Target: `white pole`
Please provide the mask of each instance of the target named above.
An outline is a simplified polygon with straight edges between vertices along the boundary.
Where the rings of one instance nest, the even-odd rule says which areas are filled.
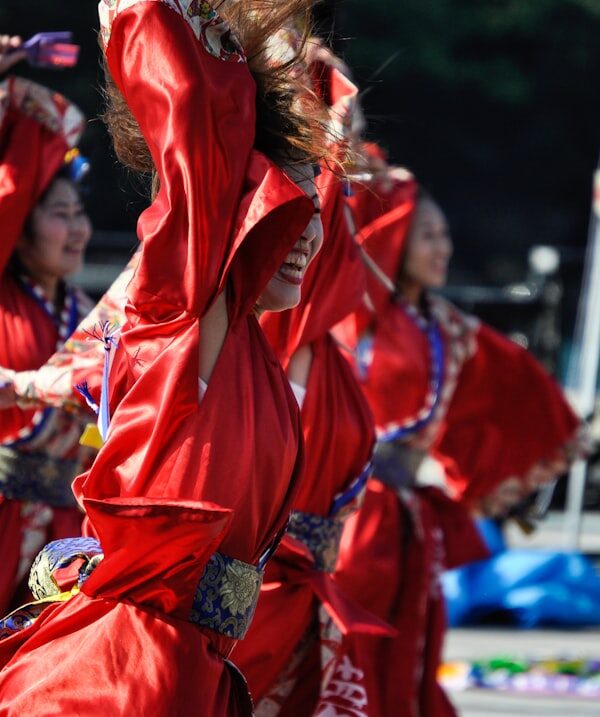
[[[594,175],[594,183],[592,211],[581,293],[579,302],[573,352],[569,367],[568,384],[580,415],[587,418],[594,412],[600,353],[600,164]],[[569,478],[564,530],[567,547],[575,551],[579,548],[586,472],[586,464],[579,460],[572,468]]]

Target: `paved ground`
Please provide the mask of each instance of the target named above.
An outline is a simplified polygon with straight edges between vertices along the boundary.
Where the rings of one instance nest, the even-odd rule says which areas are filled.
[[[559,657],[574,658],[579,657],[600,659],[600,630],[578,631],[517,631],[509,629],[463,629],[450,631],[446,645],[446,660],[468,660],[503,655],[526,658],[538,658]],[[455,692],[450,695],[463,717],[600,717],[600,701],[572,698],[517,695],[485,690],[470,690],[463,692]]]
[[[525,536],[515,523],[509,522],[506,527],[506,535],[508,543],[513,547],[552,549],[566,549],[566,544],[564,513],[556,511],[550,513],[539,525],[537,529],[531,536]],[[582,552],[595,555],[600,555],[600,511],[583,513],[582,527],[579,547]]]

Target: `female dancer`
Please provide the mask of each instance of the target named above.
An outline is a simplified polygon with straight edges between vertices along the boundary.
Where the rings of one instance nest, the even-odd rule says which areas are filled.
[[[444,285],[452,247],[446,219],[438,205],[420,190],[410,176],[390,170],[353,198],[362,244],[378,274],[369,288],[370,310],[361,310],[345,321],[336,335],[352,350],[353,364],[375,417],[378,434],[374,478],[369,484],[364,508],[346,524],[336,579],[348,593],[398,628],[399,637],[393,639],[348,635],[331,684],[316,714],[330,714],[334,708],[352,708],[357,715],[381,716],[395,714],[434,717],[455,713],[436,680],[445,625],[444,606],[439,583],[440,571],[486,555],[466,509],[487,495],[496,510],[503,509],[505,479],[514,479],[522,492],[562,471],[576,448],[579,423],[554,382],[526,351],[429,292]],[[443,462],[447,473],[427,476],[427,457],[433,455]]]
[[[38,369],[66,339],[92,305],[80,291],[66,284],[64,279],[80,269],[92,230],[77,188],[80,164],[73,150],[85,125],[81,113],[63,97],[32,82],[12,77],[0,84],[0,225],[3,231],[0,246],[0,365],[16,370]],[[79,444],[83,421],[62,410],[29,410],[14,406],[0,412],[0,551],[4,557],[0,577],[0,610],[8,609],[35,555],[47,540],[80,533],[82,516],[71,493],[71,481],[82,469],[83,456]],[[6,401],[12,390],[1,377],[0,404]]]
[[[111,387],[113,416],[108,438],[90,471],[75,482],[75,493],[87,512],[88,532],[100,540],[105,557],[72,600],[50,605],[30,627],[0,643],[4,669],[0,674],[0,714],[172,714],[249,715],[253,711],[242,679],[226,660],[237,640],[245,635],[258,596],[264,565],[277,543],[293,501],[301,465],[299,413],[289,386],[256,321],[253,307],[286,309],[298,302],[305,255],[310,261],[320,246],[322,232],[311,170],[298,166],[293,175],[309,196],[255,148],[256,87],[240,46],[222,18],[207,3],[153,0],[144,2],[100,3],[107,65],[150,150],[160,186],[154,203],[139,220],[142,257],[128,292],[127,323],[122,332],[113,370],[119,378]],[[275,131],[262,135],[295,157],[311,138],[310,127],[281,101],[262,83],[258,98],[268,98]],[[237,2],[238,21],[252,24],[246,34],[256,45],[309,2]],[[139,159],[138,148],[117,135],[115,145],[121,156]],[[112,130],[133,127],[118,120]]]
[[[102,333],[103,327],[108,327],[112,335],[109,346],[118,345],[117,332],[125,323],[126,292],[139,262],[139,252],[135,252],[126,266],[93,309],[80,323],[64,344],[43,366],[36,370],[12,371],[0,365],[0,380],[4,381],[5,388],[0,396],[0,409],[11,408],[16,405],[29,408],[49,407],[63,408],[70,412],[83,413],[88,419],[92,416],[90,409],[97,412],[102,390],[102,383],[106,354]]]
[[[301,305],[283,314],[264,314],[260,323],[285,369],[300,406],[305,440],[306,467],[286,536],[269,565],[253,625],[246,639],[237,646],[232,658],[247,679],[259,715],[308,715],[317,704],[321,683],[327,681],[328,667],[338,648],[321,629],[321,623],[329,625],[329,615],[343,631],[364,630],[383,634],[388,627],[347,599],[332,580],[344,521],[356,508],[366,485],[374,439],[372,417],[352,372],[328,330],[361,303],[366,287],[366,273],[346,220],[343,184],[325,168],[317,180],[321,200],[325,239],[323,250],[305,277]],[[311,68],[319,93],[328,98],[332,123],[339,131],[347,125],[356,96],[356,88],[329,64],[313,63]]]

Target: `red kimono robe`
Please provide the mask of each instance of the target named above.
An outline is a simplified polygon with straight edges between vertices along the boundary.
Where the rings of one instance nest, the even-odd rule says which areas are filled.
[[[525,351],[439,298],[429,297],[429,322],[423,320],[410,308],[373,286],[371,292],[377,313],[358,312],[339,328],[339,339],[353,349],[353,365],[375,416],[379,441],[394,441],[404,446],[405,460],[380,469],[369,485],[365,503],[359,514],[348,521],[343,537],[336,580],[360,602],[397,627],[400,635],[394,639],[349,635],[329,690],[316,711],[318,715],[350,714],[380,717],[391,715],[439,717],[456,714],[436,679],[445,628],[445,611],[438,575],[444,570],[487,555],[471,520],[464,502],[489,492],[510,475],[525,478],[536,462],[552,458],[572,441],[580,424],[554,382]],[[400,201],[361,230],[362,244],[388,276],[396,277],[415,204],[415,184],[409,181],[394,189]],[[452,476],[437,476],[438,487],[415,480],[418,464],[431,453],[453,467]],[[456,430],[477,425],[477,431],[462,430],[458,441]]]
[[[91,470],[76,481],[75,491],[88,516],[88,532],[100,540],[105,557],[72,600],[49,606],[31,627],[0,642],[2,714],[111,714],[250,715],[252,710],[243,681],[225,660],[251,620],[265,560],[287,521],[302,464],[299,413],[286,378],[251,312],[256,300],[306,226],[314,210],[312,202],[267,159],[252,149],[255,120],[255,87],[239,45],[223,21],[206,4],[171,0],[128,1],[100,5],[108,65],[149,144],[160,179],[160,195],[138,221],[142,250],[140,264],[128,291],[127,318],[115,359],[111,431]],[[227,291],[229,328],[205,395],[198,400],[200,319],[223,289]]]
[[[324,248],[306,273],[300,306],[282,314],[266,314],[260,322],[285,369],[299,347],[311,346],[312,360],[302,411],[306,464],[289,529],[268,568],[254,622],[247,638],[235,648],[233,659],[247,678],[251,693],[257,704],[257,715],[307,715],[316,704],[322,683],[327,683],[329,665],[337,648],[338,628],[345,632],[356,629],[384,631],[368,613],[349,601],[332,579],[343,522],[356,508],[364,489],[368,473],[365,469],[370,457],[374,440],[374,429],[370,412],[349,366],[328,330],[361,301],[366,288],[364,268],[344,215],[345,201],[342,185],[331,173],[324,171],[317,180],[321,201],[325,237]],[[332,630],[329,624],[332,619],[337,627]]]
[[[69,411],[83,413],[89,422],[91,411],[97,410],[101,395],[104,364],[106,357],[101,333],[107,325],[115,337],[114,345],[118,347],[118,331],[125,323],[126,292],[139,262],[139,253],[135,253],[126,266],[96,305],[84,318],[62,347],[42,366],[36,370],[22,371],[8,371],[0,365],[0,375],[6,375],[13,383],[19,402],[31,406],[64,408]]]
[[[18,270],[11,257],[24,228],[27,217],[64,162],[67,151],[75,146],[83,130],[84,119],[80,112],[63,97],[29,81],[10,77],[0,85],[0,222],[2,237],[0,244],[0,366],[18,371],[39,368],[62,344],[91,306],[88,298],[76,289],[66,286],[63,310],[60,314],[45,299],[43,290]],[[80,533],[82,514],[75,504],[70,487],[73,477],[82,470],[82,455],[79,444],[83,421],[63,410],[48,410],[17,407],[0,411],[0,553],[3,559],[0,574],[0,613],[5,613],[10,604],[22,597],[19,587],[36,553],[48,540]]]

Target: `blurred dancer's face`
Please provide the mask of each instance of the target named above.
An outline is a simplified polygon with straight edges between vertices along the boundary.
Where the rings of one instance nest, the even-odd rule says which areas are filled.
[[[315,207],[315,212],[303,233],[277,272],[270,281],[257,302],[258,311],[272,311],[277,312],[289,309],[297,306],[301,298],[302,284],[307,268],[323,245],[323,228],[320,213],[320,202],[315,184],[313,168],[309,165],[299,165],[287,169],[286,172],[297,185],[301,189],[313,200]]]
[[[407,242],[406,253],[402,270],[401,281],[410,283],[424,289],[442,288],[445,284],[447,279],[448,264],[452,254],[453,248],[448,225],[445,215],[436,203],[429,199],[423,199],[418,204]]]
[[[33,210],[29,220],[29,230],[21,239],[17,247],[17,251],[20,261],[34,279],[62,279],[81,269],[85,250],[91,236],[91,223],[85,211],[78,192],[74,185],[67,179],[60,178],[55,180],[41,201]]]

